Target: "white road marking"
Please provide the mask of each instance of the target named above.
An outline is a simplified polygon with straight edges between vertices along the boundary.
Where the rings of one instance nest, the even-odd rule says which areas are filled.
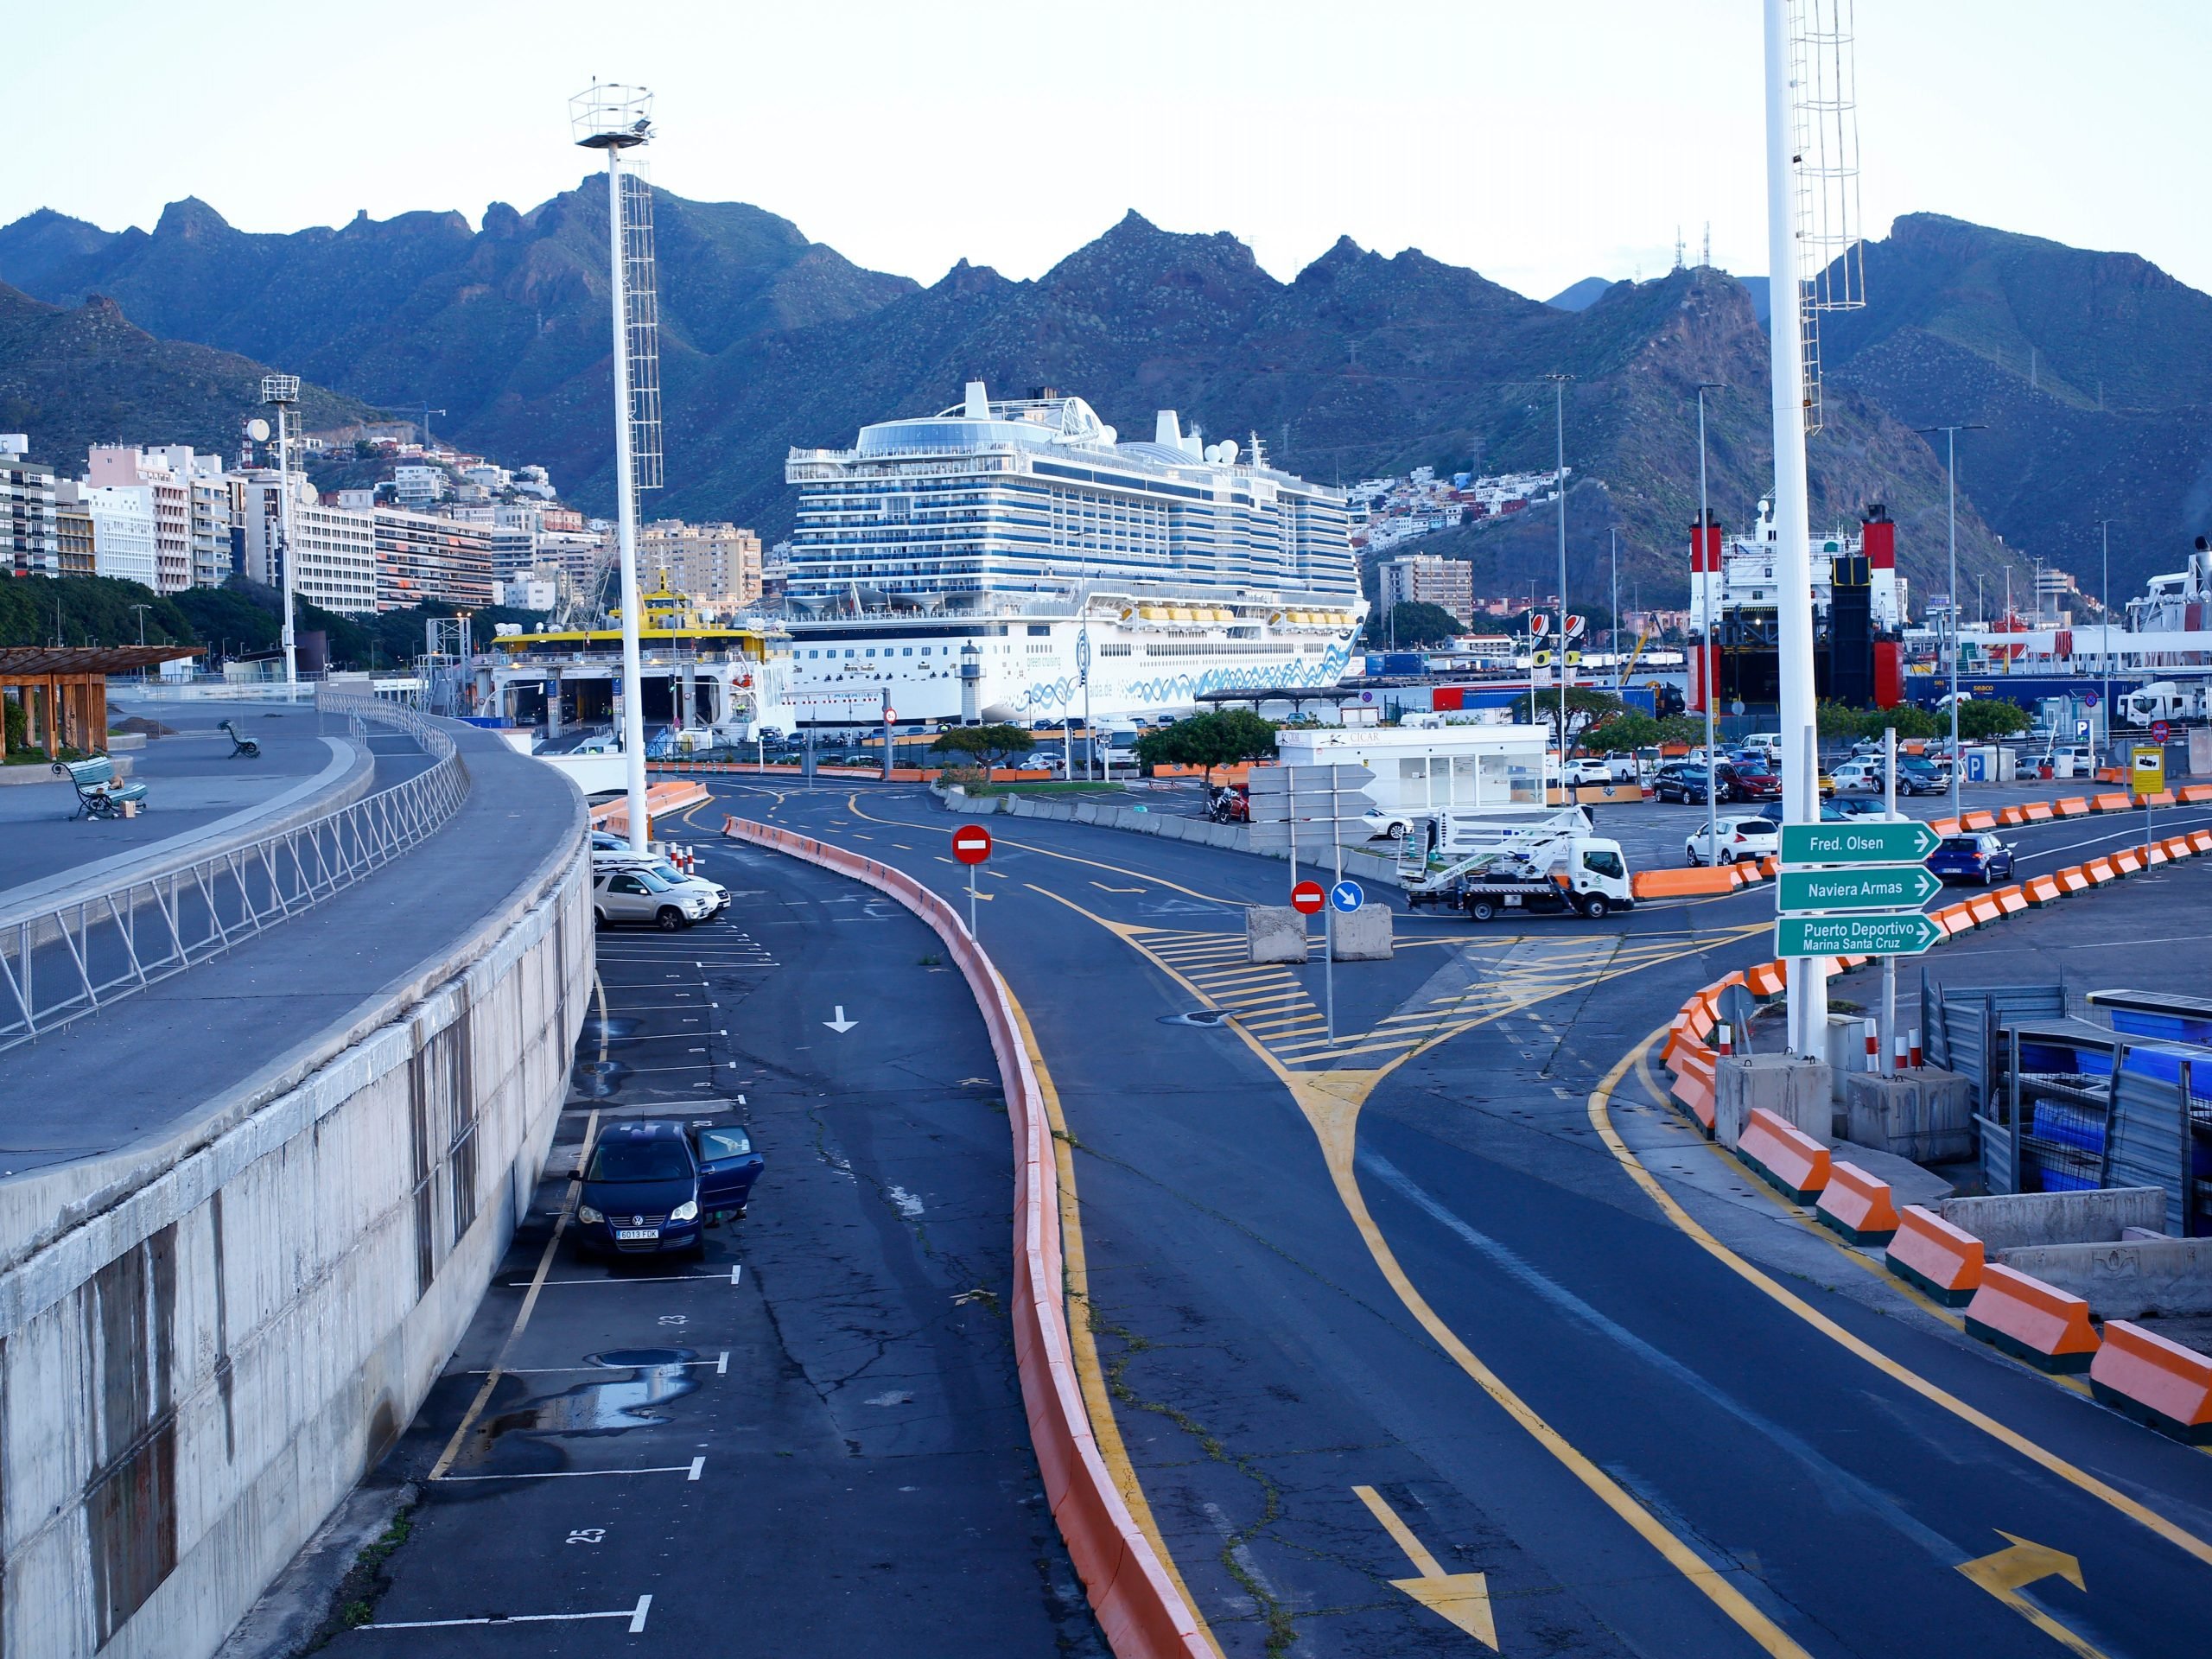
[[[632,1608],[613,1611],[576,1613],[521,1614],[409,1621],[378,1622],[357,1627],[364,1630],[444,1628],[540,1622],[571,1622],[614,1618],[629,1619],[628,1633],[642,1633],[645,1628],[652,1596],[645,1593]]]
[[[662,1473],[684,1473],[689,1479],[698,1479],[697,1471],[704,1459],[696,1459],[689,1465],[670,1465],[624,1469],[549,1471],[531,1472],[452,1475],[434,1478],[446,1483],[537,1479],[541,1478],[636,1476]]]
[[[687,1479],[695,1482],[701,1480],[705,1459],[702,1454],[692,1460]]]

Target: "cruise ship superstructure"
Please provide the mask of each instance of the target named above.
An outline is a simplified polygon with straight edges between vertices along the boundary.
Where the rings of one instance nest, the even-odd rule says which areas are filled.
[[[995,400],[971,381],[963,403],[935,416],[868,424],[850,450],[792,449],[785,475],[800,493],[790,556],[790,702],[798,719],[814,723],[873,723],[887,700],[899,721],[1099,719],[1188,708],[1199,693],[1250,686],[1326,686],[1344,675],[1363,611],[1343,495],[1281,471],[1232,442],[1204,443],[1170,410],[1160,411],[1151,442],[1122,442],[1082,398],[1045,391],[1025,400]]]

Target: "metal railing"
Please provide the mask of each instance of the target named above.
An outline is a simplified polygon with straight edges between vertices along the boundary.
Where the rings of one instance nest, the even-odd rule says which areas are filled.
[[[365,738],[368,721],[411,735],[433,763],[413,777],[307,822],[54,906],[0,918],[0,1052],[30,1040],[206,961],[350,887],[418,844],[442,826],[467,798],[470,778],[451,736],[408,708],[379,699],[325,690],[317,695],[318,711],[346,715],[355,736]]]

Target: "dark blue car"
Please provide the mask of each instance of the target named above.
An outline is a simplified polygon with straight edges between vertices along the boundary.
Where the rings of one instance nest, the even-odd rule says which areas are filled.
[[[1929,870],[1943,880],[1974,881],[1986,887],[2014,879],[2014,851],[1995,835],[1984,833],[1948,836],[1926,861]]]
[[[690,1124],[664,1119],[611,1123],[599,1132],[585,1166],[575,1230],[581,1248],[616,1254],[704,1250],[704,1226],[710,1217],[742,1213],[765,1162],[741,1127]]]

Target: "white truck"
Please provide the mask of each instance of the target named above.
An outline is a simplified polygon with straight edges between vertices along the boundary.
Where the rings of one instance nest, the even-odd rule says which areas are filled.
[[[1593,920],[1634,905],[1624,853],[1617,841],[1592,835],[1590,819],[1577,807],[1538,820],[1465,822],[1439,827],[1429,851],[1421,849],[1431,838],[1426,825],[1407,837],[1398,871],[1411,907],[1439,904],[1459,909],[1473,921],[1488,921],[1503,912],[1579,915]],[[1448,817],[1475,820],[1472,814]]]
[[[2121,719],[2127,725],[2145,728],[2159,720],[2173,723],[2202,721],[2208,715],[2208,693],[2203,684],[2182,685],[2171,681],[2158,681],[2126,694],[2119,699]]]

